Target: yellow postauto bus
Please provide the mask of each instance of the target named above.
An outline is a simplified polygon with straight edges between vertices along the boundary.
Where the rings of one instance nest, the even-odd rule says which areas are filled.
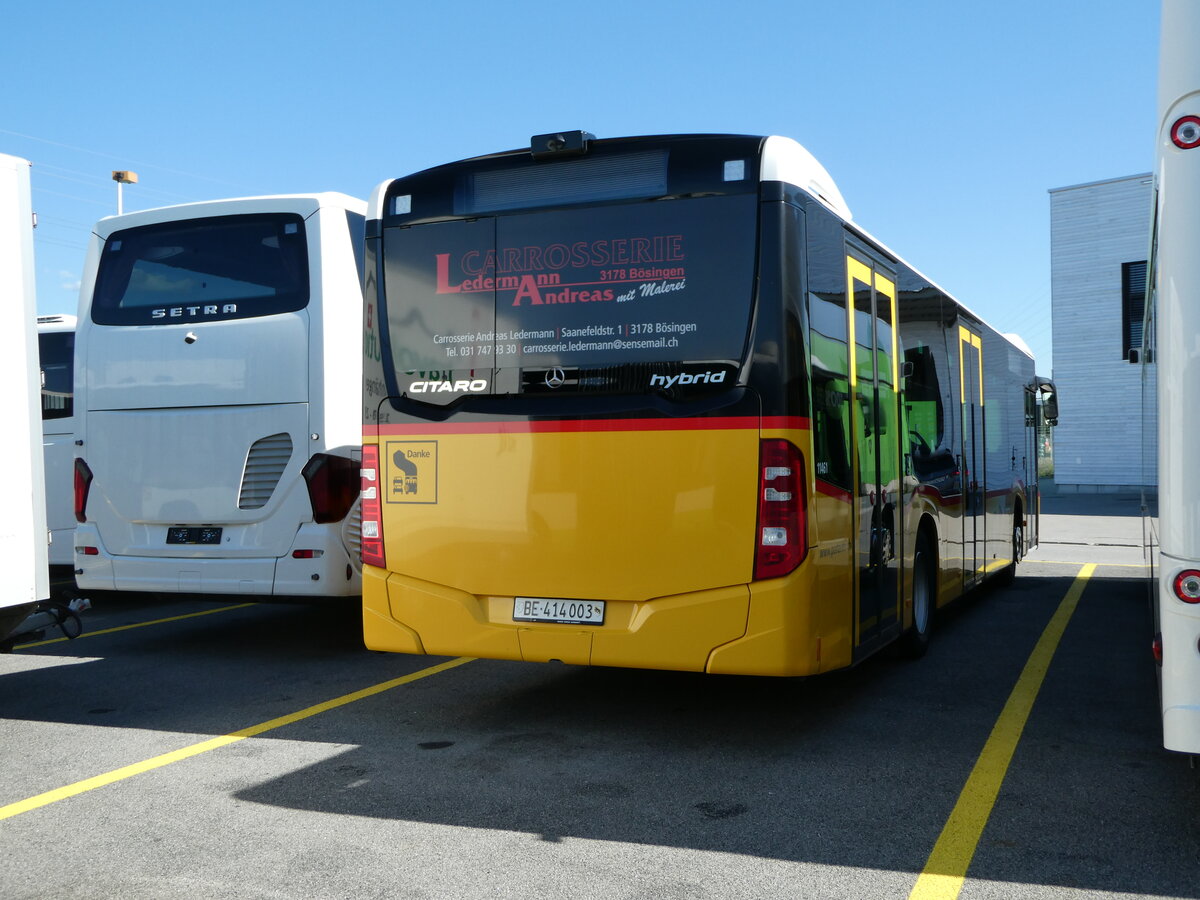
[[[801,145],[781,136],[681,135],[598,140],[584,131],[534,136],[529,147],[441,166],[380,184],[369,206],[365,292],[363,486],[364,635],[368,648],[400,652],[745,674],[808,675],[852,665],[897,638],[923,651],[935,610],[991,575],[1008,578],[1036,537],[1035,373],[1032,357],[1019,340],[1002,336],[857,226],[831,177]]]

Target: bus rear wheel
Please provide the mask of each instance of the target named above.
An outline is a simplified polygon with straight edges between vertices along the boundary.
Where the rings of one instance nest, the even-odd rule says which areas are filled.
[[[913,658],[923,656],[928,647],[936,602],[936,575],[935,556],[932,543],[926,531],[922,531],[918,536],[913,565],[913,594],[912,599],[913,619],[911,627],[905,634],[903,639],[905,652]]]
[[[1021,511],[1018,509],[1013,521],[1012,544],[1012,562],[999,573],[997,581],[1000,585],[1012,585],[1015,580],[1017,565],[1021,557],[1024,542],[1022,518]]]

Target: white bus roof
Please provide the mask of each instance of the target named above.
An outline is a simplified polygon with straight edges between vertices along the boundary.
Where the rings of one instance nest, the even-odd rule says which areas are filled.
[[[776,135],[767,137],[762,150],[760,176],[761,181],[779,181],[794,185],[808,192],[837,215],[848,222],[853,218],[849,208],[829,173],[807,149],[793,139]]]
[[[366,213],[366,205],[363,200],[338,192],[273,195],[200,201],[131,212],[122,215],[104,217],[98,221],[94,230],[97,235],[103,237],[122,229],[185,219],[222,215],[265,212],[293,211],[303,215],[310,215],[321,207],[335,207],[362,214]]]

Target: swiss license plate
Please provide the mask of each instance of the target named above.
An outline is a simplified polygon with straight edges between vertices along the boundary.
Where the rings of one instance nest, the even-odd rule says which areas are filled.
[[[221,544],[222,527],[206,526],[172,526],[167,529],[166,544]]]
[[[514,602],[514,612],[513,617],[515,621],[542,622],[565,624],[603,624],[605,615],[605,601],[515,597]]]

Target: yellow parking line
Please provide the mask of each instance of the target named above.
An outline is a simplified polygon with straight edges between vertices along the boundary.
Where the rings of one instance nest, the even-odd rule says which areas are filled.
[[[1003,709],[910,895],[908,900],[956,900],[961,890],[969,867],[1033,705],[1057,647],[1087,583],[1097,564],[1084,564],[1039,639]]]
[[[84,632],[75,639],[108,634],[139,628],[179,621],[226,611],[234,610],[256,605],[250,602],[203,610],[197,612],[104,629]],[[31,643],[17,644],[14,649],[18,651],[66,641],[72,639],[65,637],[60,637]]]
[[[1026,557],[1024,563],[1035,564],[1060,565],[1076,567],[1083,565],[1083,562],[1075,561],[1045,560]],[[1120,568],[1149,569],[1150,564],[1114,563],[1104,562],[1091,565],[1107,568]]]
[[[414,673],[383,682],[319,704],[221,736],[207,740],[22,800],[0,807],[0,821],[173,763],[252,737],[262,734],[322,713],[384,692],[472,661],[471,657],[461,657],[426,668]]]

